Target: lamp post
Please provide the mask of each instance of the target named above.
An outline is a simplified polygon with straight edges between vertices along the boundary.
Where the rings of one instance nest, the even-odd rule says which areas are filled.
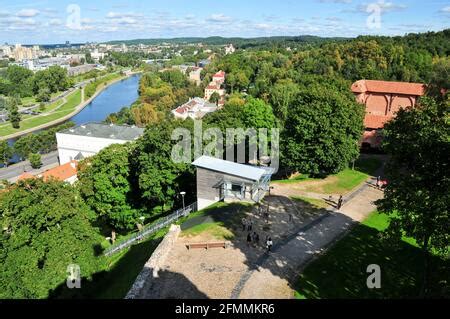
[[[183,191],[181,192],[180,193],[181,197],[182,195],[183,210],[183,214],[185,214],[185,204],[184,197],[186,194],[187,193]]]

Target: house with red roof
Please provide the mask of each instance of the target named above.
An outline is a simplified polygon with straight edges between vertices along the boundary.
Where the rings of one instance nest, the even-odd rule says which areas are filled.
[[[53,179],[66,182],[72,184],[77,180],[77,170],[78,162],[73,160],[68,163],[56,167],[46,171],[40,174],[34,175],[30,173],[26,172],[19,176],[18,181],[23,180],[35,178],[41,178],[46,181]]]
[[[360,80],[352,84],[351,90],[355,95],[358,102],[365,105],[366,109],[366,114],[364,120],[365,130],[362,143],[363,147],[379,148],[381,141],[381,130],[386,122],[392,119],[400,109],[415,106],[420,96],[425,95],[426,85],[419,83],[396,82],[390,81],[366,80]]]
[[[204,98],[205,100],[209,101],[212,95],[215,93],[219,94],[220,98],[218,104],[219,107],[222,107],[225,103],[225,96],[226,92],[225,89],[222,89],[222,85],[225,83],[225,79],[226,73],[222,70],[213,75],[212,80],[209,84],[205,89],[205,93]]]

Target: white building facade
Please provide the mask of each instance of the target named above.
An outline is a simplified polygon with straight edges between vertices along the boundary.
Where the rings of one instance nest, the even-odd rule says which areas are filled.
[[[124,126],[94,123],[90,123],[72,128],[56,133],[60,166],[75,160],[80,160],[95,155],[103,149],[113,144],[123,144],[137,139],[144,133],[144,129],[130,126]]]

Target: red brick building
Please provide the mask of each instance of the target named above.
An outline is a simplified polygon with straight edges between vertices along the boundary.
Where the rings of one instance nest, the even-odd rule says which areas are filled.
[[[420,83],[393,82],[387,81],[365,80],[361,80],[354,83],[351,88],[358,102],[366,105],[366,113],[364,121],[365,128],[362,144],[363,147],[369,147],[377,148],[380,146],[381,138],[380,131],[383,127],[385,123],[395,117],[395,113],[401,108],[405,108],[411,106],[415,106],[419,97],[425,94],[425,85]]]

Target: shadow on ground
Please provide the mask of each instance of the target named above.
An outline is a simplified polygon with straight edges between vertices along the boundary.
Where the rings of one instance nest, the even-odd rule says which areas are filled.
[[[322,298],[415,298],[420,295],[420,289],[422,284],[423,268],[423,255],[421,249],[403,241],[394,246],[381,239],[381,231],[359,223],[348,235],[327,251],[325,255],[309,264],[294,286],[297,292],[297,297],[311,299]],[[450,298],[450,262],[433,255],[431,262],[430,280],[428,297]],[[368,276],[367,265],[378,264],[381,270],[381,289],[368,289],[366,282]]]
[[[115,260],[119,259],[116,264],[112,265],[105,270],[94,274],[91,278],[82,277],[80,289],[68,289],[65,281],[61,283],[57,288],[50,292],[49,299],[59,298],[68,299],[72,298],[89,299],[119,299],[124,298],[136,278],[141,271],[144,265],[150,257],[153,251],[158,245],[162,239],[161,234],[157,234],[147,240],[133,246],[126,251],[109,258],[103,256],[99,257],[112,264]],[[80,273],[83,275],[83,268]]]

